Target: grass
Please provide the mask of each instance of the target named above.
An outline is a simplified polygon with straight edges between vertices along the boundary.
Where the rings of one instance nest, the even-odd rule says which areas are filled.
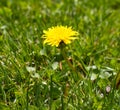
[[[1,0],[0,5],[0,110],[119,110],[120,108],[120,49],[120,6],[120,0],[91,0],[86,0],[82,1],[78,0],[60,0],[39,0]],[[63,25],[72,26],[74,30],[78,31],[80,33],[79,38],[70,44],[66,46],[66,54],[68,58],[72,63],[78,73],[85,77],[81,80],[70,68],[63,58],[60,52],[59,48],[52,47],[47,45],[43,45],[43,40],[41,37],[43,33],[43,30],[56,25]]]

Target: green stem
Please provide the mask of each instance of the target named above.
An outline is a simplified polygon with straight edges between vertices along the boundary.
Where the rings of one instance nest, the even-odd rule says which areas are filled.
[[[65,53],[65,50],[63,46],[61,49],[61,52],[65,61],[66,61],[68,65],[74,73],[77,73],[81,80],[82,78],[83,80],[83,76],[79,73],[78,73],[71,63],[68,59]]]

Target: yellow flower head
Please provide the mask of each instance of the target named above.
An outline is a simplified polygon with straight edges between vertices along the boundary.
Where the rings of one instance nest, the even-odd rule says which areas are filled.
[[[57,26],[49,28],[48,28],[47,32],[45,29],[43,32],[44,33],[42,37],[45,38],[44,43],[46,43],[52,46],[54,46],[58,47],[61,42],[65,42],[63,43],[68,44],[72,42],[70,41],[77,39],[77,37],[74,37],[78,35],[78,32],[74,31],[73,31],[71,27],[63,26]]]

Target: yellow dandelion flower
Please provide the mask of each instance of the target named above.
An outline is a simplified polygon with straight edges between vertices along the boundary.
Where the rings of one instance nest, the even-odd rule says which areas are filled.
[[[70,41],[77,39],[77,37],[74,37],[78,35],[78,32],[72,30],[72,27],[62,26],[56,26],[54,27],[48,28],[48,30],[43,30],[43,34],[44,33],[42,37],[46,40],[44,40],[44,45],[46,43],[52,46],[54,46],[58,47],[61,42],[65,42],[63,43],[68,44],[72,42]]]

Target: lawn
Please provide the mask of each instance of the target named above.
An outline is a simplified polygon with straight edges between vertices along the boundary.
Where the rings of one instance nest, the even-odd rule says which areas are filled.
[[[0,0],[0,110],[120,110],[120,0]],[[79,33],[76,39],[71,42],[67,45],[62,39],[58,46],[45,43],[45,38],[43,37],[43,33],[57,26],[59,27],[62,26],[71,29]],[[66,33],[61,30],[56,38],[65,34]],[[55,35],[57,34],[55,31]]]

